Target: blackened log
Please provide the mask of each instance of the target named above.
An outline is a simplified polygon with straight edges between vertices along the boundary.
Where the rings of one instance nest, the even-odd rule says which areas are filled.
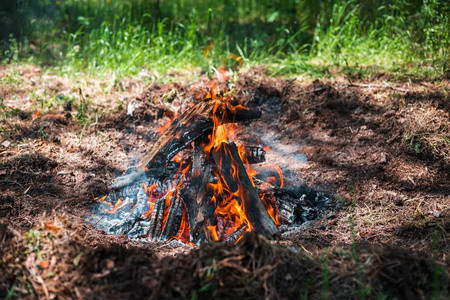
[[[143,171],[150,162],[150,168],[163,165],[171,159],[180,151],[189,145],[193,141],[201,136],[205,136],[213,129],[214,125],[213,119],[216,118],[222,123],[237,122],[246,121],[259,118],[262,112],[258,109],[248,109],[241,106],[229,107],[225,101],[218,99],[210,99],[200,102],[185,112],[178,118],[174,120],[170,126],[156,142],[150,150],[143,157],[137,167],[138,170]]]
[[[130,173],[125,174],[117,178],[109,187],[110,189],[115,191],[122,190],[123,188],[136,183],[140,184],[144,182],[149,186],[155,183],[162,183],[164,180],[169,185],[175,179],[177,170],[179,169],[179,164],[174,162],[163,167],[155,168],[143,171],[131,170],[130,169]],[[168,185],[167,187],[163,187],[163,189],[171,189]]]
[[[244,165],[239,155],[236,145],[233,143],[222,143],[219,148],[213,150],[213,158],[218,169],[216,173],[221,175],[222,179],[228,186],[233,194],[238,188],[236,181],[233,177],[234,172],[237,170],[237,176],[242,189],[241,193],[242,197],[241,201],[243,205],[245,214],[255,231],[260,233],[269,238],[273,238],[279,235],[278,229],[270,216],[266,210],[255,188],[252,184],[249,178]]]
[[[245,156],[249,164],[254,164],[264,162],[266,161],[265,156],[266,152],[265,151],[262,147],[256,146],[244,146],[245,150]]]
[[[183,196],[188,212],[191,242],[198,243],[203,240],[210,240],[209,230],[206,227],[214,223],[214,211],[215,209],[210,201],[213,194],[207,191],[208,184],[212,177],[212,173],[211,164],[206,157],[204,149],[205,143],[207,141],[197,140],[194,145],[193,162],[191,173],[191,177],[189,185],[189,190],[185,191],[186,196]]]
[[[173,231],[175,217],[180,208],[181,203],[179,197],[175,191],[172,196],[171,200],[170,210],[169,208],[168,216],[161,234],[162,239],[167,239],[171,237],[170,235]]]
[[[233,244],[235,244],[242,235],[246,232],[248,228],[246,224],[245,223],[240,226],[231,234],[229,236],[226,240],[226,243]]]
[[[192,227],[191,234],[194,242],[198,243],[204,239],[210,241],[211,239],[209,230],[207,227],[215,224],[215,219],[214,214],[215,208],[213,204],[210,200],[213,195],[208,189],[208,184],[212,176],[212,172],[211,168],[208,163],[205,167],[201,177],[200,183],[201,183],[200,187],[197,191],[195,199],[196,201],[197,212],[195,218],[195,225]]]
[[[205,162],[205,158],[204,147],[206,143],[205,139],[199,140],[201,139],[199,139],[195,141],[194,146],[193,158],[191,174],[192,178],[194,181],[199,179],[201,175],[202,170],[202,166]]]
[[[221,119],[222,123],[227,123],[244,122],[253,120],[258,119],[260,118],[262,113],[260,112],[262,111],[257,108],[247,108],[239,105],[235,107],[228,107],[225,103],[225,112]]]
[[[164,209],[165,199],[167,196],[167,194],[156,201],[154,209],[153,209],[150,221],[150,225],[148,235],[148,239],[151,241],[157,240],[159,238],[161,231],[163,217],[164,213]]]
[[[141,217],[149,208],[148,198],[142,186],[141,186],[137,193],[136,197],[136,201],[135,204],[131,210],[130,215],[129,217],[134,220],[135,220]]]

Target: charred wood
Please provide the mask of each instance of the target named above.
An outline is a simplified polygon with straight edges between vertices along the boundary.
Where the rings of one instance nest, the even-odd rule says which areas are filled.
[[[208,184],[212,178],[212,173],[211,164],[205,154],[203,141],[197,140],[194,147],[193,161],[193,165],[191,173],[190,188],[186,193],[187,205],[191,239],[194,243],[198,243],[203,240],[210,240],[209,232],[207,226],[214,224],[214,207],[209,201],[213,193],[208,192]]]
[[[134,169],[130,169],[127,174],[125,174],[119,177],[110,185],[110,189],[114,191],[120,191],[127,187],[131,185],[140,184],[144,182],[149,186],[155,183],[159,183],[162,189],[169,189],[172,187],[166,186],[161,186],[163,181],[169,183],[173,182],[176,176],[176,172],[180,166],[178,163],[173,162],[163,167],[160,167],[143,171],[138,171]],[[135,186],[132,187],[135,188]]]
[[[160,235],[161,231],[163,217],[164,213],[164,209],[165,199],[168,196],[166,195],[157,200],[155,204],[155,206],[152,212],[148,234],[148,238],[150,241],[154,241],[158,239]]]
[[[216,168],[220,168],[217,173],[221,176],[223,180],[228,186],[233,194],[238,189],[237,180],[232,176],[236,173],[242,189],[242,197],[239,201],[243,201],[244,211],[250,223],[255,230],[269,238],[273,238],[279,234],[277,227],[266,210],[256,190],[249,178],[244,165],[239,155],[236,145],[233,143],[223,143],[218,147],[220,148],[213,151],[213,158],[216,164]]]
[[[246,224],[243,224],[237,228],[236,229],[233,233],[229,235],[230,236],[226,239],[226,243],[233,244],[234,244],[238,241],[240,237],[244,235],[248,228]]]
[[[185,148],[193,141],[201,136],[205,136],[207,132],[213,129],[214,125],[213,118],[218,118],[222,123],[246,121],[259,118],[262,112],[258,109],[249,109],[239,106],[229,108],[223,100],[210,99],[201,102],[184,112],[180,117],[173,121],[169,128],[164,133],[156,142],[146,155],[144,155],[137,167],[138,171],[143,171],[148,164],[151,163],[150,167],[155,167],[163,165],[169,161],[180,151]]]
[[[167,239],[171,237],[172,235],[175,223],[175,218],[181,208],[180,207],[181,203],[179,197],[176,192],[174,193],[170,200],[171,202],[170,208],[168,214],[167,219],[164,225],[161,236],[163,239]],[[177,227],[176,229],[175,227],[175,235],[176,233]]]
[[[276,199],[278,208],[278,214],[279,220],[282,225],[299,225],[319,218],[322,210],[326,211],[330,211],[334,206],[331,196],[323,192],[317,192],[305,187],[297,188],[295,191],[271,186],[263,188],[264,185],[257,181],[257,187],[258,193],[265,194],[268,199]]]
[[[141,186],[137,193],[135,197],[131,195],[130,197],[127,196],[122,198],[118,198],[115,202],[119,201],[119,199],[124,199],[124,200],[119,207],[116,212],[122,214],[122,219],[119,223],[112,226],[107,230],[110,232],[127,234],[133,227],[135,222],[137,222],[143,213],[144,214],[149,208],[146,195]],[[129,211],[131,206],[132,207],[130,212],[126,212],[128,209]]]
[[[245,150],[245,156],[249,164],[255,164],[259,163],[264,162],[266,161],[265,156],[266,152],[265,151],[262,147],[256,146],[244,146]]]

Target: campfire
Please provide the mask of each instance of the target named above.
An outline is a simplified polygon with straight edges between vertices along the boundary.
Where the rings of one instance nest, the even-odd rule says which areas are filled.
[[[283,175],[279,167],[272,165],[278,176],[271,176],[263,180],[257,179],[257,173],[250,165],[265,162],[265,150],[262,146],[237,145],[233,140],[234,133],[233,126],[237,123],[248,122],[260,118],[262,112],[257,108],[246,107],[223,95],[217,94],[213,88],[205,99],[190,108],[171,122],[150,150],[143,157],[137,166],[128,170],[110,185],[110,193],[104,197],[93,199],[98,202],[101,216],[90,221],[112,234],[126,234],[130,237],[154,241],[178,240],[184,243],[197,244],[206,241],[223,241],[234,243],[240,239],[245,232],[255,231],[271,239],[281,236],[279,225],[287,226],[311,218],[311,209],[305,207],[307,201],[305,195],[298,197],[283,189]]]

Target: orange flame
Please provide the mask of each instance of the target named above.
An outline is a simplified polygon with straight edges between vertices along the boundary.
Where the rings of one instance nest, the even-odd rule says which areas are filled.
[[[214,194],[210,200],[216,205],[215,216],[222,219],[227,226],[222,233],[226,236],[230,234],[240,226],[245,223],[250,230],[252,227],[245,213],[245,208],[242,199],[244,199],[244,189],[239,178],[237,162],[231,160],[231,176],[237,184],[237,190],[232,191],[220,173],[214,170],[214,175],[218,178],[218,182],[208,184],[208,188],[212,190]],[[221,123],[215,113],[218,108],[217,103],[213,110],[213,117],[214,125],[212,134],[209,137],[209,143],[205,147],[206,154],[210,155],[211,151],[217,152],[223,150],[223,144],[228,144],[228,138],[230,134],[234,134],[234,128]],[[208,226],[211,236],[215,240],[219,240],[219,234],[216,226]],[[244,147],[239,147],[239,154],[247,168],[247,164]],[[232,157],[228,150],[224,153],[228,157]],[[219,164],[222,165],[222,157]],[[250,178],[253,172],[249,172]],[[220,203],[218,203],[217,199],[220,199]],[[250,179],[253,185],[253,180]]]
[[[149,187],[148,188],[144,182],[143,184],[145,193],[148,194],[150,194],[148,200],[149,204],[150,202],[150,209],[140,217],[145,218],[151,216],[152,213],[154,209],[157,199],[158,198],[154,197],[154,191],[157,186],[156,182]]]
[[[118,200],[115,204],[112,210],[108,210],[108,209],[105,210],[106,212],[111,214],[114,213],[118,210],[120,206],[123,201],[120,199],[118,199]]]
[[[181,207],[182,213],[182,218],[180,226],[177,235],[171,238],[170,240],[174,239],[179,240],[180,240],[184,243],[188,243],[190,239],[189,231],[189,226],[187,209],[184,204],[183,202]]]
[[[175,189],[170,191],[166,194],[164,206],[164,213],[163,217],[162,230],[163,230],[166,224],[170,209],[170,208],[172,201],[176,201],[176,198],[179,197],[179,190],[185,180],[185,176],[188,171],[190,168],[190,164],[182,170],[183,165],[181,163],[180,166],[177,172],[175,177],[175,181],[178,181],[178,183]],[[181,172],[181,177],[179,181],[177,180],[180,175]]]
[[[271,199],[266,199],[266,194],[262,193],[261,198],[266,209],[269,215],[272,219],[276,225],[280,225],[280,222],[278,216],[278,210],[279,212],[278,206],[276,201],[271,201]]]
[[[107,195],[104,196],[100,198],[96,197],[93,199],[94,201],[103,202],[103,203],[112,207],[114,205],[111,203],[106,201],[106,199]]]
[[[219,240],[219,235],[217,230],[217,226],[207,226],[207,227],[209,230],[214,241],[219,241],[220,239]]]
[[[214,214],[217,219],[217,225],[207,226],[211,238],[216,241],[225,239],[241,227],[249,231],[253,230],[253,226],[248,219],[245,206],[246,190],[240,180],[244,174],[239,174],[239,163],[233,159],[229,148],[225,146],[235,134],[235,126],[230,124],[224,124],[223,120],[226,119],[224,105],[231,111],[238,109],[248,109],[240,105],[232,106],[226,102],[225,96],[219,93],[218,87],[212,82],[207,98],[216,100],[211,116],[213,121],[212,133],[208,137],[208,143],[204,148],[206,156],[210,158],[213,153],[221,153],[218,169],[212,171],[218,182],[207,184],[207,189],[212,195],[209,200],[216,207]],[[191,165],[183,166],[182,156],[179,154],[173,159],[180,164],[173,181],[177,182],[176,187],[166,194],[164,199],[162,231],[166,225],[172,201],[178,201],[180,189],[186,179],[186,174],[190,169]],[[187,207],[181,200],[181,222],[177,234],[168,240],[180,240],[185,243],[190,243],[190,232]],[[149,210],[141,216],[145,218],[152,216],[157,200],[164,195],[154,195],[154,190],[158,187],[156,183],[149,186],[143,181],[142,188],[148,196]],[[261,199],[268,213],[276,224],[279,225],[277,204],[274,198],[263,193]],[[244,145],[238,145],[238,155],[242,161],[251,184],[255,187],[253,177],[258,173],[249,165]],[[227,160],[230,165],[227,167],[233,180],[233,187],[229,186],[221,170],[223,158]],[[100,201],[114,208],[105,211],[109,213],[117,212],[122,202],[120,198],[115,205],[106,201],[106,196],[95,200]],[[284,184],[284,178],[279,166],[273,165],[279,175],[281,188]],[[270,177],[267,182],[272,185],[277,181],[276,177]],[[164,131],[172,122],[168,122],[158,129]]]
[[[269,164],[269,166],[271,166],[275,168],[275,169],[278,173],[280,181],[280,188],[283,188],[284,184],[284,177],[282,171],[280,167],[274,164]],[[269,177],[269,179],[272,178],[274,177]]]
[[[209,183],[208,188],[214,193],[210,200],[216,207],[214,215],[224,224],[224,228],[219,231],[217,226],[208,226],[212,238],[217,241],[221,237],[227,237],[245,223],[248,231],[253,229],[251,224],[247,217],[243,200],[246,196],[244,187],[240,181],[239,170],[237,162],[231,159],[230,174],[237,186],[237,189],[231,190],[220,171],[213,171],[215,176],[218,180],[217,183]],[[214,124],[212,134],[208,136],[209,141],[205,148],[205,153],[209,156],[211,152],[218,153],[218,151],[223,151],[225,156],[229,158],[232,157],[228,150],[224,151],[223,144],[228,144],[229,137],[234,135],[234,127],[223,123],[224,116],[220,119],[217,112],[222,108],[223,102],[217,101],[213,109],[212,116]],[[258,173],[250,167],[245,151],[245,147],[239,145],[238,152],[252,185],[256,186],[252,178]],[[267,201],[263,198],[262,200],[269,214],[277,225],[279,224],[278,217],[278,209],[276,205],[271,203],[271,201]],[[240,105],[227,108],[232,111],[238,109],[248,109]],[[281,186],[283,184],[283,177],[280,169],[276,167],[277,171],[280,175]],[[218,96],[212,90],[210,96],[214,98]],[[223,157],[221,157],[219,163],[221,167]]]

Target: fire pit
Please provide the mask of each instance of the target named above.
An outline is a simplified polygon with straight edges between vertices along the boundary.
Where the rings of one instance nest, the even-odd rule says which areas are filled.
[[[177,240],[184,243],[197,244],[206,241],[223,241],[234,243],[240,239],[246,231],[255,231],[271,239],[298,232],[300,225],[321,217],[333,207],[330,198],[323,193],[313,191],[305,187],[284,189],[284,179],[281,169],[275,165],[271,165],[276,176],[260,176],[250,165],[265,162],[265,151],[261,146],[237,145],[232,141],[234,123],[247,122],[258,119],[262,112],[256,108],[245,107],[228,97],[215,93],[213,89],[204,100],[193,106],[173,121],[136,167],[129,170],[110,185],[110,194],[96,199],[96,211],[89,221],[110,234],[126,234],[129,238],[152,241],[166,241]]]

